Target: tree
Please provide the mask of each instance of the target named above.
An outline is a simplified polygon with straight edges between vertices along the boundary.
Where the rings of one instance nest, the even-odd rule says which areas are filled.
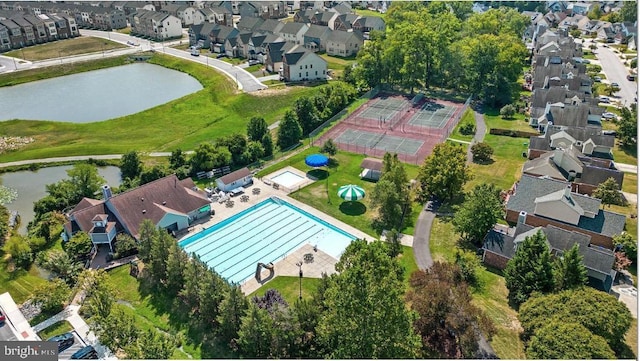
[[[330,156],[335,156],[337,153],[338,149],[334,141],[330,138],[325,141],[325,142],[322,146],[319,152],[326,153]]]
[[[478,286],[478,281],[477,271],[482,267],[480,259],[475,253],[470,251],[457,249],[455,256],[455,264],[459,267],[462,279],[470,285]]]
[[[493,154],[493,148],[487,143],[483,142],[474,143],[471,147],[471,151],[473,158],[474,162],[489,162]]]
[[[269,132],[268,126],[264,118],[260,117],[252,117],[249,122],[247,126],[247,136],[250,141],[261,141],[265,134],[268,134]]]
[[[146,359],[165,360],[170,358],[175,350],[176,344],[174,337],[165,333],[152,328],[146,331],[138,330],[139,335],[136,339],[136,342],[125,346],[124,351],[129,359]]]
[[[631,148],[635,149],[637,142],[638,125],[637,124],[637,114],[635,110],[630,108],[623,107],[621,110],[621,116],[619,120],[618,132],[618,136],[620,140],[622,147],[627,148]]]
[[[567,321],[554,320],[536,331],[529,344],[526,349],[527,358],[534,359],[616,359],[615,353],[611,349],[604,338],[593,334],[585,327],[578,323]]]
[[[622,232],[622,233],[613,237],[613,242],[616,248],[620,250],[626,254],[628,258],[635,262],[637,261],[638,244],[636,239],[634,239],[632,235],[626,232]]]
[[[593,192],[592,196],[601,200],[603,205],[607,205],[610,207],[611,204],[618,205],[622,205],[622,196],[619,190],[621,188],[617,183],[614,178],[610,177],[604,182],[600,183],[597,187]]]
[[[277,143],[280,149],[284,150],[298,143],[302,136],[302,129],[296,118],[295,113],[290,110],[285,112],[283,120],[282,120],[278,129],[278,139]]]
[[[179,292],[182,288],[185,281],[184,278],[184,265],[189,262],[189,257],[176,242],[171,242],[166,262],[166,271],[167,277],[166,288],[169,294],[174,297],[178,295]]]
[[[46,270],[50,271],[54,276],[63,280],[67,285],[72,286],[74,285],[78,275],[83,268],[83,265],[71,258],[66,252],[59,250],[52,250],[45,253],[41,253],[41,256],[38,261],[39,265]]]
[[[398,230],[394,228],[386,233],[386,240],[389,244],[389,255],[392,259],[396,257],[402,253],[402,246],[400,241],[401,233],[397,231]]]
[[[512,104],[507,104],[500,109],[500,114],[502,119],[512,119],[516,112],[516,107]]]
[[[386,153],[383,160],[383,164],[382,175],[372,191],[370,205],[376,211],[378,215],[375,219],[378,228],[389,229],[393,228],[402,229],[403,216],[405,211],[410,204],[408,178],[403,164],[398,160],[397,155],[393,155]]]
[[[504,271],[505,282],[509,292],[508,299],[517,307],[527,300],[534,292],[548,293],[553,290],[554,284],[550,250],[545,236],[540,230],[534,235],[526,237],[522,243],[518,245],[514,257],[508,261],[507,265]]]
[[[320,121],[318,111],[311,100],[311,97],[303,96],[295,100],[293,107],[293,111],[295,114],[296,118],[302,129],[302,135],[306,136],[319,125]]]
[[[247,148],[243,154],[243,162],[247,164],[253,163],[259,159],[264,156],[264,149],[260,141],[252,141],[248,143]]]
[[[225,342],[230,343],[238,338],[238,333],[242,323],[242,319],[250,305],[242,292],[239,286],[231,286],[220,304],[217,319],[219,325],[218,334]]]
[[[242,323],[238,335],[238,346],[244,357],[251,358],[265,359],[269,357],[270,353],[270,342],[272,334],[272,329],[273,321],[266,310],[261,308],[251,302],[246,314],[242,319]]]
[[[137,178],[142,171],[142,163],[139,156],[138,152],[134,151],[130,151],[122,156],[120,163],[121,177],[123,180],[127,178],[132,179]]]
[[[555,293],[533,297],[521,305],[518,316],[523,329],[522,338],[527,341],[540,329],[552,322],[557,320],[561,323],[572,322],[580,324],[585,327],[593,334],[604,338],[613,351],[618,352],[619,346],[623,344],[625,335],[631,324],[632,316],[626,305],[618,301],[614,296],[589,287],[583,287],[575,290],[567,290]]]
[[[631,22],[637,21],[638,16],[637,15],[637,1],[630,1],[626,2],[623,2],[622,9],[621,7],[620,13],[622,17],[622,21]]]
[[[274,309],[278,307],[288,307],[287,303],[282,296],[277,290],[273,289],[268,289],[263,296],[257,296],[257,295],[252,298],[252,302],[256,304],[259,308],[264,309],[270,312]]]
[[[138,243],[134,238],[127,234],[118,234],[114,246],[115,253],[114,258],[120,258],[127,257],[133,255],[137,252]]]
[[[104,178],[99,175],[97,167],[91,164],[83,163],[77,163],[70,169],[66,171],[70,179],[71,184],[75,189],[76,195],[72,201],[77,201],[72,203],[80,201],[82,197],[95,197],[96,194],[106,182]]]
[[[32,251],[30,245],[26,238],[20,235],[12,235],[5,243],[2,249],[4,253],[10,255],[12,262],[19,268],[28,269],[33,259]]]
[[[89,253],[93,247],[93,243],[91,239],[87,233],[82,231],[74,234],[67,242],[63,243],[63,248],[73,259],[80,260],[85,258]]]
[[[325,293],[324,303],[326,310],[317,327],[319,341],[326,351],[325,357],[332,358],[414,358],[419,356],[420,340],[413,330],[412,324],[415,319],[415,314],[407,309],[403,301],[404,287],[402,276],[403,272],[396,259],[389,258],[386,244],[379,241],[368,243],[363,240],[356,240],[349,245],[336,265],[337,273]]]
[[[214,168],[216,168],[231,164],[232,156],[228,148],[222,146],[216,147],[210,143],[201,143],[196,149],[190,160],[192,169],[192,173],[196,173],[200,171],[210,171]]]
[[[236,133],[225,137],[216,139],[214,145],[218,148],[226,147],[230,153],[232,162],[237,165],[241,165],[243,161],[242,156],[247,148],[247,138],[242,134]]]
[[[175,170],[187,164],[186,155],[182,151],[180,148],[177,149],[171,152],[171,154],[169,158],[169,165],[170,169]]]
[[[419,168],[418,179],[420,185],[419,194],[421,201],[425,201],[434,196],[443,201],[450,200],[461,192],[464,185],[471,177],[470,170],[466,163],[466,153],[462,147],[448,143],[442,143],[435,146],[431,155],[426,158],[423,165]]]
[[[261,140],[262,147],[263,145],[264,155],[265,157],[269,157],[273,155],[273,141],[272,137],[270,133],[265,133]]]
[[[492,333],[492,326],[489,320],[477,307],[473,305],[471,295],[458,267],[448,263],[435,262],[429,269],[414,272],[410,278],[410,288],[407,294],[406,298],[412,309],[420,316],[414,323],[414,327],[421,336],[423,347],[426,351],[426,358],[477,358],[478,343],[481,329]]]
[[[156,165],[150,168],[145,169],[140,173],[139,177],[140,181],[139,180],[139,185],[143,185],[164,177],[168,174],[168,169],[163,165]]]
[[[619,87],[612,84],[612,83],[608,83],[605,88],[605,92],[610,96],[619,91],[620,91],[620,89]]]
[[[154,239],[157,235],[156,228],[152,221],[148,219],[144,219],[140,225],[139,231],[140,237],[139,235],[138,252],[139,250],[138,257],[145,263],[150,262],[152,244],[155,242]]]
[[[500,198],[500,190],[492,183],[482,183],[474,187],[471,193],[467,195],[464,203],[457,208],[453,220],[454,229],[465,238],[474,241],[475,245],[480,245],[488,231],[495,225],[498,220],[502,218],[504,213],[502,202]]]
[[[112,352],[117,353],[122,352],[126,354],[126,349],[131,347],[131,345],[135,345],[142,334],[135,316],[124,311],[123,306],[115,304],[108,317],[104,318],[100,317],[92,320],[90,328],[94,331],[100,343],[109,348]]]
[[[590,19],[595,20],[599,20],[600,18],[603,14],[602,9],[599,7],[601,6],[592,6],[592,7],[591,11],[588,12],[587,17]]]
[[[68,285],[62,279],[54,279],[42,285],[35,290],[33,296],[33,303],[40,306],[43,312],[54,314],[60,312],[64,307],[64,306],[69,299],[71,291]]]
[[[9,217],[10,215],[8,210],[4,205],[0,204],[0,245],[2,245],[7,237],[10,235]]]
[[[619,272],[624,271],[622,270],[627,270],[628,268],[632,263],[632,262],[627,256],[624,252],[617,251],[613,253],[615,258],[613,269],[614,269]]]
[[[556,258],[554,262],[554,277],[556,290],[561,290],[574,289],[586,285],[588,280],[586,267],[584,265],[582,256],[579,252],[578,243],[573,246],[560,257]]]

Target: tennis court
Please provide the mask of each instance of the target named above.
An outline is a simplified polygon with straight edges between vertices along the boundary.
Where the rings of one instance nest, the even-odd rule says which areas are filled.
[[[459,107],[446,105],[430,101],[428,101],[409,119],[408,124],[410,125],[422,127],[444,128],[446,124],[451,118],[458,108]]]
[[[416,139],[412,139],[389,135],[385,133],[378,133],[355,129],[345,129],[335,140],[335,142],[349,145],[357,148],[361,147],[364,149],[375,149],[382,150],[386,152],[397,153],[411,155],[415,155],[419,149],[423,146],[424,141]]]

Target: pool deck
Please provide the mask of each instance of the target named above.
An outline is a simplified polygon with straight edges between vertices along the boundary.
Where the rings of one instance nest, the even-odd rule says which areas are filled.
[[[255,178],[252,186],[245,188],[244,195],[248,196],[247,201],[241,201],[242,194],[232,198],[233,206],[229,207],[224,203],[212,202],[211,207],[216,213],[206,222],[196,224],[191,227],[188,233],[180,235],[179,241],[191,236],[260,202],[272,196],[276,196],[293,205],[360,239],[364,239],[370,242],[377,239],[357,229],[288,196],[289,191],[282,187],[278,189]],[[306,244],[279,261],[274,262],[274,275],[269,278],[270,272],[262,269],[261,283],[253,277],[241,285],[242,291],[246,294],[252,293],[275,276],[299,276],[299,268],[296,263],[303,262],[302,268],[304,277],[319,278],[325,273],[330,274],[335,272],[334,264],[339,261],[320,249],[314,251],[312,245]],[[412,236],[405,236],[402,240],[402,244],[411,245],[412,241]],[[256,188],[260,190],[258,194],[253,194]],[[311,184],[313,180],[307,181],[304,185]],[[312,254],[312,257],[307,256],[305,261],[306,254]],[[295,169],[297,174],[302,171]],[[282,173],[284,169],[277,172]],[[311,262],[307,261],[312,258]]]

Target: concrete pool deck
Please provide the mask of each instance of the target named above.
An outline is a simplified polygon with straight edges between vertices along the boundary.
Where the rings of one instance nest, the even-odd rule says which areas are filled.
[[[215,211],[215,215],[211,217],[209,221],[193,225],[188,233],[180,235],[178,241],[185,239],[250,207],[259,203],[272,196],[276,196],[293,205],[360,239],[364,239],[370,242],[375,240],[376,238],[338,220],[288,196],[289,191],[282,188],[276,189],[260,180],[255,178],[252,186],[245,188],[244,195],[249,196],[245,202],[241,201],[242,195],[231,198],[234,202],[232,207],[227,207],[225,203],[212,202],[210,207]],[[259,282],[253,277],[242,284],[241,289],[246,294],[250,294],[274,277],[279,276],[299,276],[299,268],[296,263],[303,261],[302,269],[304,277],[319,278],[325,273],[330,274],[335,272],[334,264],[339,261],[320,249],[314,252],[312,244],[305,244],[284,258],[274,262],[274,276],[268,279],[270,272],[263,269],[261,278],[263,282]],[[305,254],[313,254],[313,262],[305,262]],[[259,194],[254,194],[254,189],[259,189]],[[309,180],[305,185],[311,184],[314,180]],[[281,169],[278,174],[290,169]],[[403,238],[402,244],[407,243]],[[296,173],[302,172],[296,169]]]

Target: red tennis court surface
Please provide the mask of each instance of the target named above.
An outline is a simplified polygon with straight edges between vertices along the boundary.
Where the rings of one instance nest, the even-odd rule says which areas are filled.
[[[458,123],[468,104],[457,103],[418,96],[413,97],[395,94],[381,93],[357,109],[345,119],[338,123],[313,143],[321,145],[328,139],[332,139],[340,149],[369,156],[382,158],[386,152],[398,154],[398,158],[406,163],[420,164],[432,151],[436,144],[444,142]]]

